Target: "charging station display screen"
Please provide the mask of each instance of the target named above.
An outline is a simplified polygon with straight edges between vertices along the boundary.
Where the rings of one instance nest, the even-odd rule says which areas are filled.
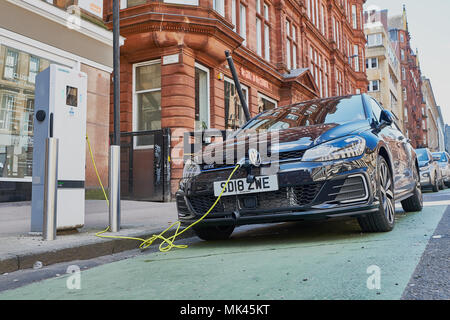
[[[66,86],[66,105],[68,106],[77,107],[78,105],[77,101],[78,95],[78,89],[74,87]]]

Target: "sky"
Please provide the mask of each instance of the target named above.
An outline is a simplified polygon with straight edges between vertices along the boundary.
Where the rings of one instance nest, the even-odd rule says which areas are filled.
[[[450,0],[366,0],[365,8],[374,5],[382,9],[388,9],[388,15],[391,16],[402,13],[403,4],[406,4],[406,9],[409,29],[411,36],[411,45],[413,50],[418,49],[422,75],[430,79],[436,101],[441,108],[444,120],[444,123],[450,124],[450,20],[449,16],[450,10]]]

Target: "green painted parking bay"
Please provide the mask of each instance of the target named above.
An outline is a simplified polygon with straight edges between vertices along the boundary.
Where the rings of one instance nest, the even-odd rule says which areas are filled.
[[[81,290],[68,289],[66,283],[69,275],[42,281],[16,289],[0,293],[0,299],[215,299],[400,299],[415,268],[446,208],[442,205],[430,206],[426,204],[422,212],[404,214],[401,210],[396,213],[396,228],[392,232],[363,234],[355,220],[337,220],[333,221],[286,223],[238,229],[230,240],[217,242],[198,241],[184,249],[174,249],[168,253],[154,252],[88,269],[81,272]],[[372,274],[367,272],[371,265],[380,269],[380,289],[368,289],[367,280]]]

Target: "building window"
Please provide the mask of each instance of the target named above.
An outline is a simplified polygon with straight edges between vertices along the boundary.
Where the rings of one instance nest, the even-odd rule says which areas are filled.
[[[277,106],[277,101],[258,92],[258,113],[259,113],[276,108]]]
[[[312,19],[312,0],[307,0],[308,2],[307,8],[308,10],[307,9],[308,18],[311,19]]]
[[[247,8],[241,2],[240,6],[239,23],[239,32],[240,36],[244,39],[243,44],[246,45],[247,33],[246,23],[247,19]]]
[[[213,0],[213,6],[214,10],[218,12],[220,15],[225,16],[225,1],[223,0]]]
[[[324,59],[323,60],[324,81],[324,97],[328,97],[329,95],[328,85],[329,79],[329,75],[328,62]]]
[[[344,91],[343,85],[344,87],[343,80],[342,72],[337,69],[336,70],[336,75],[337,89],[337,93],[339,96],[343,95],[343,89]]]
[[[262,30],[261,19],[257,17],[256,18],[256,32],[257,50],[257,54],[260,56],[262,56],[262,42],[263,44],[262,36]]]
[[[401,50],[401,59],[402,61],[405,60],[405,52],[402,48]]]
[[[210,110],[209,87],[209,69],[197,63],[195,65],[195,130],[204,130],[210,128]]]
[[[236,4],[236,0],[231,0],[231,12],[232,10],[231,16],[233,27],[233,31],[235,31],[236,33],[237,27],[236,28],[237,17]]]
[[[123,9],[132,7],[145,4],[150,1],[146,0],[120,0],[120,9]],[[160,2],[168,3],[172,4],[193,5],[199,5],[199,0],[160,0]]]
[[[366,61],[366,69],[377,69],[378,67],[378,58],[367,58]]]
[[[325,6],[323,5],[321,5],[321,30],[323,35],[326,36],[326,24],[325,20],[326,21],[325,13],[326,9],[325,11]]]
[[[359,60],[359,49],[358,45],[354,45],[353,56],[354,54],[354,68],[356,72],[358,72],[360,71]]]
[[[242,106],[237,92],[233,80],[225,78],[224,85],[225,112],[225,129],[230,129],[234,130],[241,127],[246,123],[245,114]],[[248,102],[248,88],[241,84],[241,87],[245,98]]]
[[[15,103],[16,100],[14,95],[8,94],[4,94],[1,101],[0,110],[0,129],[10,129],[10,128],[12,124],[12,120]]]
[[[371,80],[370,82],[369,80],[368,91],[369,92],[374,92],[379,91],[379,85],[380,81],[378,80]]]
[[[270,61],[270,35],[269,12],[269,6],[261,0],[257,1],[256,26],[257,54],[264,57],[266,61]]]
[[[310,63],[310,67],[311,73],[319,90],[322,97],[328,96],[328,64],[326,60],[322,57],[320,53],[311,46],[309,52]]]
[[[403,88],[403,100],[406,101],[407,101],[407,92],[406,88]]]
[[[400,40],[403,44],[404,41],[404,37],[403,33],[400,33]]]
[[[377,46],[382,45],[382,34],[380,33],[373,33],[375,34],[371,34],[367,35],[367,46],[369,47],[373,46]]]
[[[286,19],[285,25],[286,35],[286,55],[287,67],[289,70],[293,69],[297,69],[297,51],[298,53],[297,46],[297,30],[295,26],[288,20]]]
[[[4,79],[13,80],[17,79],[17,74],[18,62],[19,54],[16,50],[7,49],[7,52],[5,58],[4,69],[4,73],[3,75]]]
[[[39,58],[34,56],[30,56],[29,69],[28,81],[33,84],[35,83],[35,79],[40,69],[40,60]]]
[[[134,72],[133,95],[134,99],[133,108],[133,131],[137,131],[156,130],[161,129],[161,67],[160,60],[147,62],[134,65]],[[144,136],[142,137],[136,136],[134,143],[134,147],[150,146],[154,144],[152,138]]]
[[[402,67],[402,80],[406,80],[406,71],[404,67]]]
[[[352,15],[353,29],[357,29],[358,28],[357,19],[357,9],[356,5],[352,5]]]

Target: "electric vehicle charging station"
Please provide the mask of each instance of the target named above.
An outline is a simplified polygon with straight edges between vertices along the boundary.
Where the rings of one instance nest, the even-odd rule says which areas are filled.
[[[46,139],[52,137],[59,139],[57,167],[57,182],[56,221],[58,230],[78,228],[84,226],[85,212],[85,190],[86,134],[87,90],[87,75],[80,71],[53,64],[37,75],[36,79],[33,148],[32,208],[31,223],[31,232],[43,232],[43,217],[45,166]]]

